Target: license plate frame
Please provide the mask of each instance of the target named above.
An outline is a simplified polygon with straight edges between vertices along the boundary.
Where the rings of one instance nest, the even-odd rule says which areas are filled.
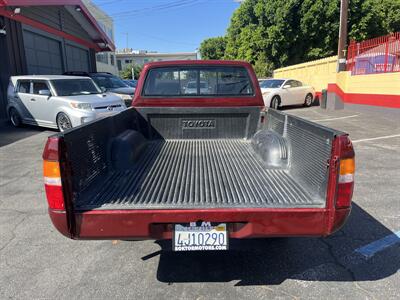
[[[214,223],[208,222],[199,222],[201,223],[192,222],[190,223],[173,224],[172,249],[174,251],[180,252],[187,251],[224,251],[229,249],[229,239],[227,223],[219,222]]]

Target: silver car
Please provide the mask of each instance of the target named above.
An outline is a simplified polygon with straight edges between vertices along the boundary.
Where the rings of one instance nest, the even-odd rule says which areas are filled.
[[[23,123],[58,129],[64,131],[71,128],[91,121],[97,118],[110,115],[126,109],[126,106],[121,98],[111,93],[106,93],[97,86],[90,77],[82,77],[50,75],[33,75],[31,76],[14,76],[10,78],[10,82],[8,88],[8,100],[7,111],[12,124],[18,126]]]

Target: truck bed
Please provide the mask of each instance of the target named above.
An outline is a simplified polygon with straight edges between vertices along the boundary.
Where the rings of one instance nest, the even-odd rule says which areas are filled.
[[[107,209],[173,209],[208,208],[261,207],[320,207],[324,205],[324,199],[315,199],[291,176],[287,170],[275,169],[266,169],[263,162],[254,151],[249,140],[239,139],[213,139],[209,140],[176,140],[154,141],[150,142],[139,160],[140,162],[134,169],[112,172],[100,180],[80,196],[75,207],[80,210]]]
[[[65,160],[70,180],[69,197],[75,211],[106,210],[188,209],[239,208],[325,208],[328,173],[327,163],[331,157],[332,141],[337,132],[297,118],[274,111],[268,111],[264,123],[260,123],[260,112],[258,108],[149,108],[133,108],[114,116],[106,118],[62,134],[65,147]]]

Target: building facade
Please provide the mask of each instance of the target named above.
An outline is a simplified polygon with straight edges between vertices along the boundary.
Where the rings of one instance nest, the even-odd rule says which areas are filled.
[[[131,65],[139,65],[141,66],[149,62],[160,61],[185,60],[197,60],[197,52],[188,52],[166,53],[162,53],[142,51],[133,51],[130,49],[124,49],[116,52],[117,65],[118,71],[122,71],[127,67]]]
[[[114,44],[90,13],[85,5],[79,0],[0,0],[0,64],[1,68],[0,77],[0,120],[5,120],[7,116],[6,108],[7,100],[7,88],[10,76],[32,74],[61,74],[66,71],[96,71],[96,53],[101,52],[115,51]]]
[[[93,15],[99,25],[110,39],[114,42],[114,26],[113,19],[109,16],[101,9],[97,6],[90,0],[83,0],[84,4],[88,8],[89,12]],[[96,54],[96,66],[98,72],[108,72],[118,76],[117,64],[116,63],[115,52],[100,52]]]

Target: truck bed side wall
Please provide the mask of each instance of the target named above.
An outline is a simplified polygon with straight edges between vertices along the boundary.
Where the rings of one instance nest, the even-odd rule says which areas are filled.
[[[110,165],[110,155],[109,151],[112,138],[128,129],[138,129],[138,115],[135,110],[129,109],[113,117],[104,118],[76,128],[68,132],[61,134],[64,139],[67,155],[67,159],[70,164],[72,180],[73,198],[97,179],[104,175],[109,171]]]
[[[298,182],[310,192],[313,197],[325,200],[326,196],[326,191],[328,176],[328,163],[331,156],[332,142],[335,136],[341,133],[331,129],[299,118],[294,116],[284,114],[273,110],[268,110],[266,117],[266,121],[264,128],[275,132],[283,136],[286,141],[288,150],[288,168],[291,175],[298,180]]]

